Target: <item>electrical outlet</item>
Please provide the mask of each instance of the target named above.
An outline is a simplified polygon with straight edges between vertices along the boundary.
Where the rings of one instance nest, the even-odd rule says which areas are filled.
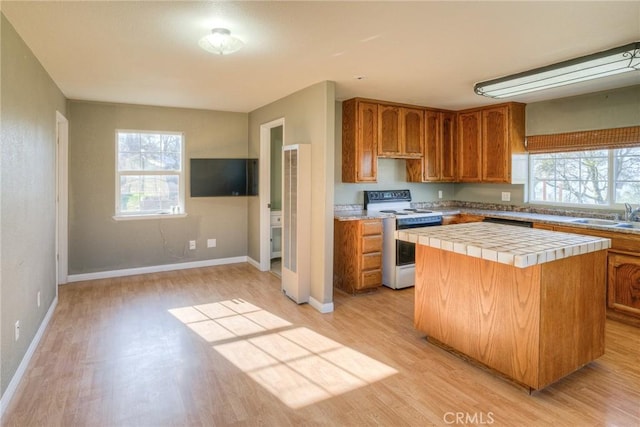
[[[441,199],[443,198],[443,192],[442,190],[438,190],[438,198]]]
[[[207,248],[212,248],[217,246],[217,242],[216,239],[208,239],[207,242]]]
[[[18,341],[20,334],[20,322],[18,319],[15,324],[15,341]]]
[[[190,240],[189,243],[189,249],[191,250],[195,250],[196,248],[196,241],[194,240]]]
[[[41,305],[41,293],[39,290],[37,293],[37,307],[39,308]]]
[[[509,192],[502,192],[502,201],[510,201],[511,199],[511,193]]]

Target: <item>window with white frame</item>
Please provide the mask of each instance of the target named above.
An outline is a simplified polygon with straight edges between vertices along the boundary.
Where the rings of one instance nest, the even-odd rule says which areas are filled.
[[[132,216],[170,214],[179,214],[184,212],[184,139],[182,133],[149,131],[116,130],[116,216]]]
[[[530,155],[530,201],[562,205],[595,205],[610,207],[626,203],[640,203],[640,147],[597,150]]]

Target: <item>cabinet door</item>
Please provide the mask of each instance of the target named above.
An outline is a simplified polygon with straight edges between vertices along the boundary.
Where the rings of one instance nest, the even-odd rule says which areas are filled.
[[[441,142],[440,113],[432,111],[426,111],[425,116],[425,143],[423,163],[423,181],[439,181],[441,177],[440,170],[440,156]]]
[[[440,144],[440,180],[451,182],[456,180],[456,160],[457,159],[456,144],[456,113],[439,113],[440,115],[441,137]]]
[[[483,182],[511,182],[511,156],[508,120],[509,120],[508,107],[504,106],[482,111],[482,178]]]
[[[386,156],[391,157],[400,155],[402,151],[401,144],[400,113],[400,107],[384,105],[378,105],[378,156]]]
[[[402,138],[400,146],[402,154],[408,157],[421,157],[423,154],[423,148],[425,135],[424,120],[424,111],[420,109],[403,108],[401,109],[402,119]]]
[[[482,115],[480,111],[474,111],[476,112],[460,113],[458,117],[458,179],[463,182],[479,182],[481,179],[481,156],[482,150],[481,145],[482,141],[481,126],[481,121]]]
[[[640,256],[636,256],[613,253],[609,253],[608,262],[608,294],[607,303],[608,307],[640,318]]]
[[[356,141],[356,151],[355,155],[356,169],[356,178],[358,182],[377,181],[377,148],[378,126],[378,111],[377,104],[363,102],[358,104],[357,117],[358,125]]]

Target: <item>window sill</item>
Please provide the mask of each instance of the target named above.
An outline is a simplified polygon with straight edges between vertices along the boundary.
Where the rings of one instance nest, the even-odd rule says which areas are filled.
[[[151,219],[165,219],[184,218],[188,216],[185,212],[180,214],[161,214],[139,215],[120,215],[122,216],[114,215],[112,218],[116,221],[144,220]]]

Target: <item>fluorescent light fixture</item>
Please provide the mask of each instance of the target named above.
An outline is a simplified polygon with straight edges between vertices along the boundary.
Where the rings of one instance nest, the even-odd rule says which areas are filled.
[[[632,71],[640,71],[640,41],[630,44],[585,56],[542,67],[505,77],[478,83],[473,87],[476,94],[494,98],[505,98],[594,79]]]
[[[225,55],[233,53],[239,50],[244,46],[244,42],[230,34],[232,33],[227,28],[213,28],[210,34],[200,39],[199,43],[198,43],[201,48],[209,52],[221,55]]]

